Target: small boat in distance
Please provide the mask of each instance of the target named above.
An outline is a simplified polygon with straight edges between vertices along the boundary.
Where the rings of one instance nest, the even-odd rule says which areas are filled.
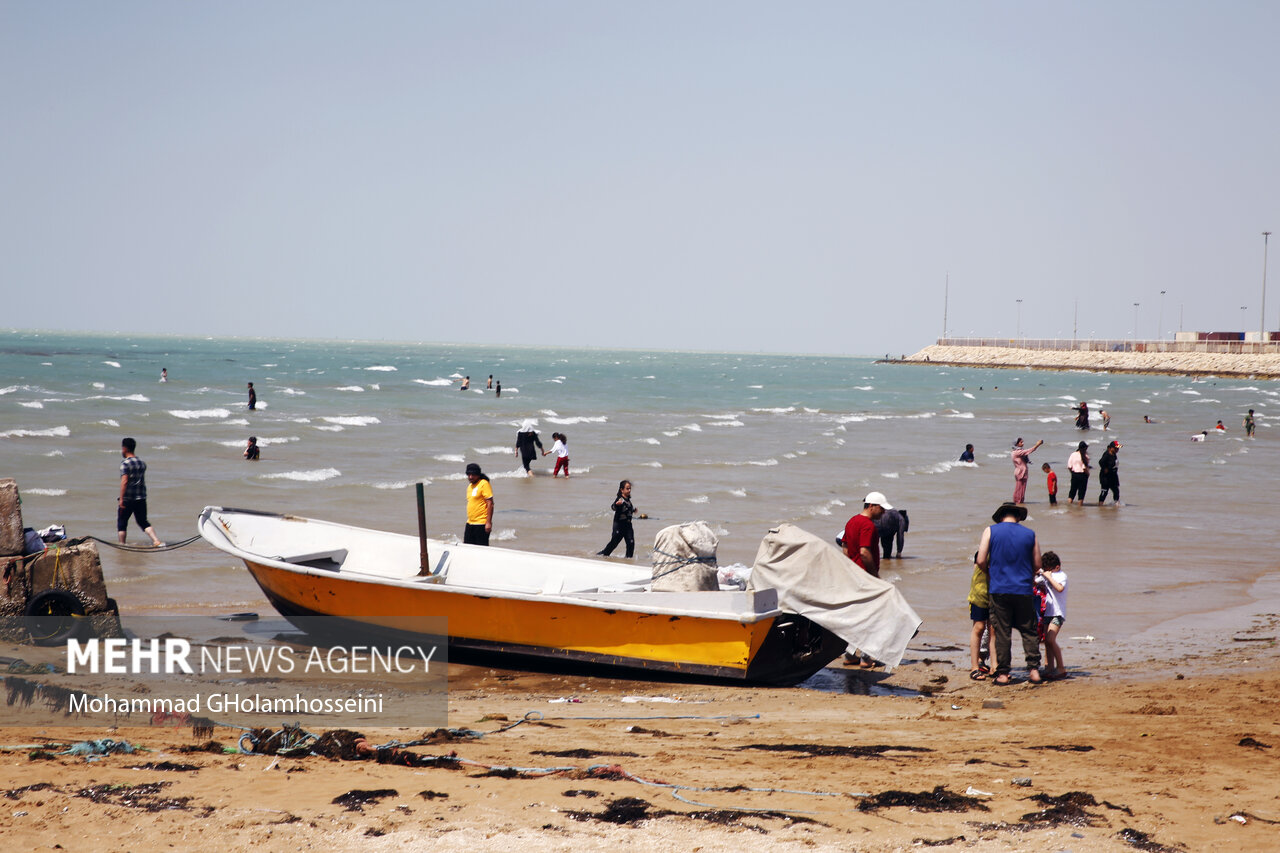
[[[442,542],[405,535],[280,514],[210,506],[200,513],[197,527],[202,537],[215,547],[242,560],[277,612],[304,630],[310,617],[324,617],[352,631],[398,641],[447,634],[451,660],[472,652],[554,661],[571,661],[639,671],[657,671],[780,686],[801,682],[839,656],[848,641],[800,614],[780,609],[778,590],[659,592],[650,591],[651,569],[643,565]]]

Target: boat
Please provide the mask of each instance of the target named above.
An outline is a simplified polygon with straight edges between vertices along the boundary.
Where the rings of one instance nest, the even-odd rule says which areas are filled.
[[[347,629],[398,641],[447,635],[450,660],[465,660],[469,655],[592,665],[630,672],[659,672],[743,683],[786,685],[800,683],[844,652],[847,641],[803,615],[780,608],[778,589],[678,592],[651,591],[652,569],[635,563],[544,554],[434,540],[284,514],[210,506],[199,513],[198,533],[213,546],[243,561],[271,604],[285,618],[304,631],[315,616]]]

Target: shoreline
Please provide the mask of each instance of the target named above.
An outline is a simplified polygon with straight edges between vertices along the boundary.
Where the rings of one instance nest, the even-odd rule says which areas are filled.
[[[930,345],[896,363],[919,364],[997,369],[1026,369],[1060,371],[1083,371],[1185,376],[1219,376],[1264,379],[1280,379],[1280,355],[1255,355],[1189,352],[1169,353],[1091,351],[1069,350],[1035,350],[1010,347],[974,347]]]

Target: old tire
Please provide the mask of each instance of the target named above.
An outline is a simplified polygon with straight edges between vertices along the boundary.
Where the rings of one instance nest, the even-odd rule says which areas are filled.
[[[85,621],[84,607],[78,598],[67,590],[57,589],[48,589],[32,597],[25,611],[24,622],[33,644],[40,646],[55,646],[77,635]]]

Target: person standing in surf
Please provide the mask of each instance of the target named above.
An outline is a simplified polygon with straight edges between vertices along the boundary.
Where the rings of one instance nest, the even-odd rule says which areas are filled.
[[[464,544],[488,546],[491,532],[494,509],[494,501],[489,479],[482,471],[477,463],[469,463],[464,470],[468,481],[467,494],[467,521],[464,531]]]
[[[1025,495],[1027,484],[1029,478],[1028,465],[1029,456],[1043,444],[1043,440],[1038,440],[1034,446],[1028,449],[1024,447],[1023,438],[1017,437],[1011,456],[1015,471],[1015,485],[1012,502],[1016,504],[1021,504],[1025,502]]]
[[[628,480],[622,480],[619,485],[618,491],[614,501],[610,507],[614,513],[611,541],[597,555],[610,556],[619,543],[626,541],[626,559],[633,559],[635,542],[632,519],[636,514],[636,510],[631,501],[632,483]]]
[[[147,517],[147,493],[145,479],[146,463],[135,455],[136,441],[130,437],[122,439],[121,452],[123,460],[120,466],[120,486],[117,519],[118,540],[121,545],[126,543],[128,523],[131,517],[135,518],[139,526],[150,538],[154,546],[158,548],[165,545],[157,536]]]
[[[533,475],[529,465],[537,458],[539,452],[544,450],[536,430],[537,421],[533,419],[526,419],[520,427],[516,437],[515,453],[521,460],[526,477]]]

